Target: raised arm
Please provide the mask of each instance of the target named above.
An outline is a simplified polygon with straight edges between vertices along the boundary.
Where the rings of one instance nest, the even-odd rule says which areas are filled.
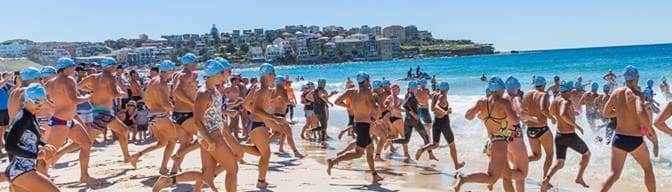
[[[476,116],[478,114],[481,112],[481,106],[483,102],[487,102],[486,100],[480,99],[476,102],[476,104],[466,111],[465,116],[466,119],[469,120],[473,120]]]
[[[347,108],[347,106],[344,101],[346,100],[344,99],[350,98],[351,95],[353,91],[351,90],[347,90],[345,93],[336,98],[334,104],[342,107]]]
[[[574,114],[573,108],[570,102],[565,101],[561,101],[559,108],[560,106],[559,112],[560,112],[559,116],[562,120],[564,122],[582,131],[583,132],[582,128],[571,118]]]

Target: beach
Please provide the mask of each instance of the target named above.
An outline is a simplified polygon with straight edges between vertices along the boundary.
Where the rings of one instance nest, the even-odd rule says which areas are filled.
[[[386,77],[402,87],[402,98],[407,82],[400,80],[409,68],[418,66],[431,75],[436,73],[438,81],[451,82],[448,100],[453,111],[450,117],[459,158],[467,163],[459,172],[466,174],[487,170],[488,158],[482,151],[488,137],[480,120],[467,121],[464,117],[465,111],[484,95],[485,83],[479,80],[481,74],[502,76],[515,75],[523,84],[523,91],[530,90],[532,76],[539,75],[551,79],[555,74],[564,79],[574,79],[581,75],[584,80],[598,82],[602,85],[601,76],[612,68],[618,74],[627,63],[638,66],[642,75],[641,84],[648,79],[655,79],[657,84],[661,76],[670,75],[669,66],[672,61],[672,45],[649,45],[642,46],[543,51],[517,54],[453,58],[440,58],[394,61],[278,67],[277,75],[289,75],[293,79],[298,76],[303,76],[310,82],[324,77],[327,81],[327,90],[344,91],[345,78],[354,76],[357,71],[368,71],[374,80]],[[325,159],[333,156],[345,146],[350,139],[337,140],[335,135],[347,125],[346,111],[339,107],[331,108],[328,132],[332,138],[327,149],[320,148],[318,144],[301,140],[298,134],[304,122],[302,106],[297,105],[294,116],[297,123],[292,127],[299,149],[309,156],[303,159],[295,159],[289,154],[278,154],[275,142],[271,147],[273,152],[267,181],[274,185],[269,191],[451,191],[455,173],[445,142],[435,152],[440,161],[431,161],[425,156],[418,161],[407,164],[402,162],[401,147],[395,154],[384,151],[383,156],[387,161],[375,163],[381,175],[386,178],[380,185],[372,185],[364,158],[342,163],[336,166],[330,177],[326,173]],[[136,170],[124,162],[118,143],[96,144],[92,149],[90,168],[91,176],[102,179],[100,184],[87,186],[79,184],[78,153],[69,153],[61,159],[50,173],[56,184],[64,191],[150,191],[157,176],[163,150],[158,150],[143,156]],[[573,182],[579,165],[580,154],[568,150],[566,166],[554,176],[550,184],[556,187],[550,191],[597,191],[609,173],[610,168],[611,146],[593,141],[596,135],[604,135],[603,130],[590,130],[584,114],[577,117],[577,122],[586,129],[585,134],[580,136],[590,149],[592,156],[584,177],[590,188],[584,188]],[[659,191],[664,191],[672,185],[672,146],[668,145],[672,138],[659,132],[660,146],[660,156],[652,159]],[[612,191],[643,191],[643,173],[632,157],[627,158],[621,179],[613,186]],[[239,166],[238,191],[259,191],[256,187],[258,158],[246,154],[245,161],[251,163]],[[526,181],[528,190],[538,192],[543,161],[530,162],[529,174]],[[191,152],[182,165],[183,171],[198,170],[200,166],[199,152]],[[422,145],[422,139],[414,132],[409,147],[411,155]],[[180,183],[163,191],[191,191],[193,183]],[[463,186],[462,191],[486,191],[485,185],[468,184]],[[248,77],[256,77],[256,69],[234,69]],[[132,144],[128,147],[132,154],[152,143]],[[220,174],[215,181],[220,190],[224,190],[224,176]],[[654,98],[662,104],[668,103],[661,93]],[[294,90],[298,90],[306,81],[294,81]],[[4,169],[8,163],[5,155],[0,160],[0,167]],[[8,191],[8,183],[0,183],[0,191]],[[495,184],[495,191],[502,191],[501,181]],[[551,131],[555,132],[555,125],[549,125]]]

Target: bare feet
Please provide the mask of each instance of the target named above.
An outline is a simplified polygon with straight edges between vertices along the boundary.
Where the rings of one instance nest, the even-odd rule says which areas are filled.
[[[330,177],[331,175],[331,169],[334,165],[333,159],[327,159],[327,163],[328,165],[327,169],[327,173]]]
[[[380,154],[376,154],[374,158],[375,161],[384,161],[384,159],[382,159]]]
[[[423,152],[423,150],[422,149],[418,149],[416,152],[415,156],[415,160],[418,161],[421,156]]]
[[[160,167],[159,173],[162,175],[166,175],[170,172],[169,171],[166,167],[162,167],[161,169]]]
[[[372,183],[376,183],[377,185],[380,181],[384,180],[384,178],[380,176],[376,173],[374,173],[372,177]]]
[[[172,184],[172,180],[171,177],[164,176],[160,176],[154,184],[153,187],[152,191],[154,192],[158,192],[162,189],[171,185]]]
[[[405,163],[410,163],[411,161],[410,156],[406,155],[403,161]]]
[[[433,153],[429,153],[429,159],[432,160],[439,161],[438,157],[437,159],[436,157]]]
[[[455,165],[455,170],[458,170],[465,166],[465,162],[459,162],[459,163]]]
[[[266,182],[262,180],[258,180],[257,184],[256,185],[257,188],[261,189],[265,189],[267,188],[269,184]]]
[[[547,191],[550,186],[549,187],[550,183],[549,185],[550,181],[550,179],[551,178],[547,177],[541,182],[540,187],[540,191],[543,192]]]
[[[139,160],[140,154],[135,154],[137,155],[133,155],[128,158],[126,162],[130,163],[135,170],[137,167],[137,163]]]
[[[455,175],[456,181],[454,187],[453,185],[453,190],[456,192],[458,192],[463,184],[464,184],[464,179],[462,175],[461,174],[457,174]]]
[[[278,151],[280,153],[286,153],[284,149],[283,148],[279,148]]]
[[[88,176],[90,175],[86,175],[81,177],[80,178],[80,183],[85,184],[96,184],[98,180],[98,179]]]
[[[588,186],[583,179],[584,178],[578,177],[577,177],[575,181],[575,183],[582,185],[584,188],[589,188],[589,184]]]
[[[297,150],[296,150],[293,152],[295,157],[299,159],[302,159],[307,156],[302,154]]]

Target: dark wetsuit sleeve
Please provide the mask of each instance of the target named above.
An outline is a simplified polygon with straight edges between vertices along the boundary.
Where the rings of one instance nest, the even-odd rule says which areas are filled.
[[[37,158],[37,154],[22,149],[18,146],[20,141],[21,136],[23,135],[24,131],[28,131],[29,126],[34,126],[32,122],[30,121],[28,117],[23,116],[23,117],[15,122],[10,129],[10,130],[6,137],[5,148],[8,153],[14,156],[18,156],[23,158],[36,159]]]

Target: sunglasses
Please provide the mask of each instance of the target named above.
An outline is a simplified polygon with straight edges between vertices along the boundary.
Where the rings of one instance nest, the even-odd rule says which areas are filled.
[[[28,101],[34,104],[39,106],[44,105],[48,103],[48,100],[46,99],[38,99],[34,100],[30,100]]]

